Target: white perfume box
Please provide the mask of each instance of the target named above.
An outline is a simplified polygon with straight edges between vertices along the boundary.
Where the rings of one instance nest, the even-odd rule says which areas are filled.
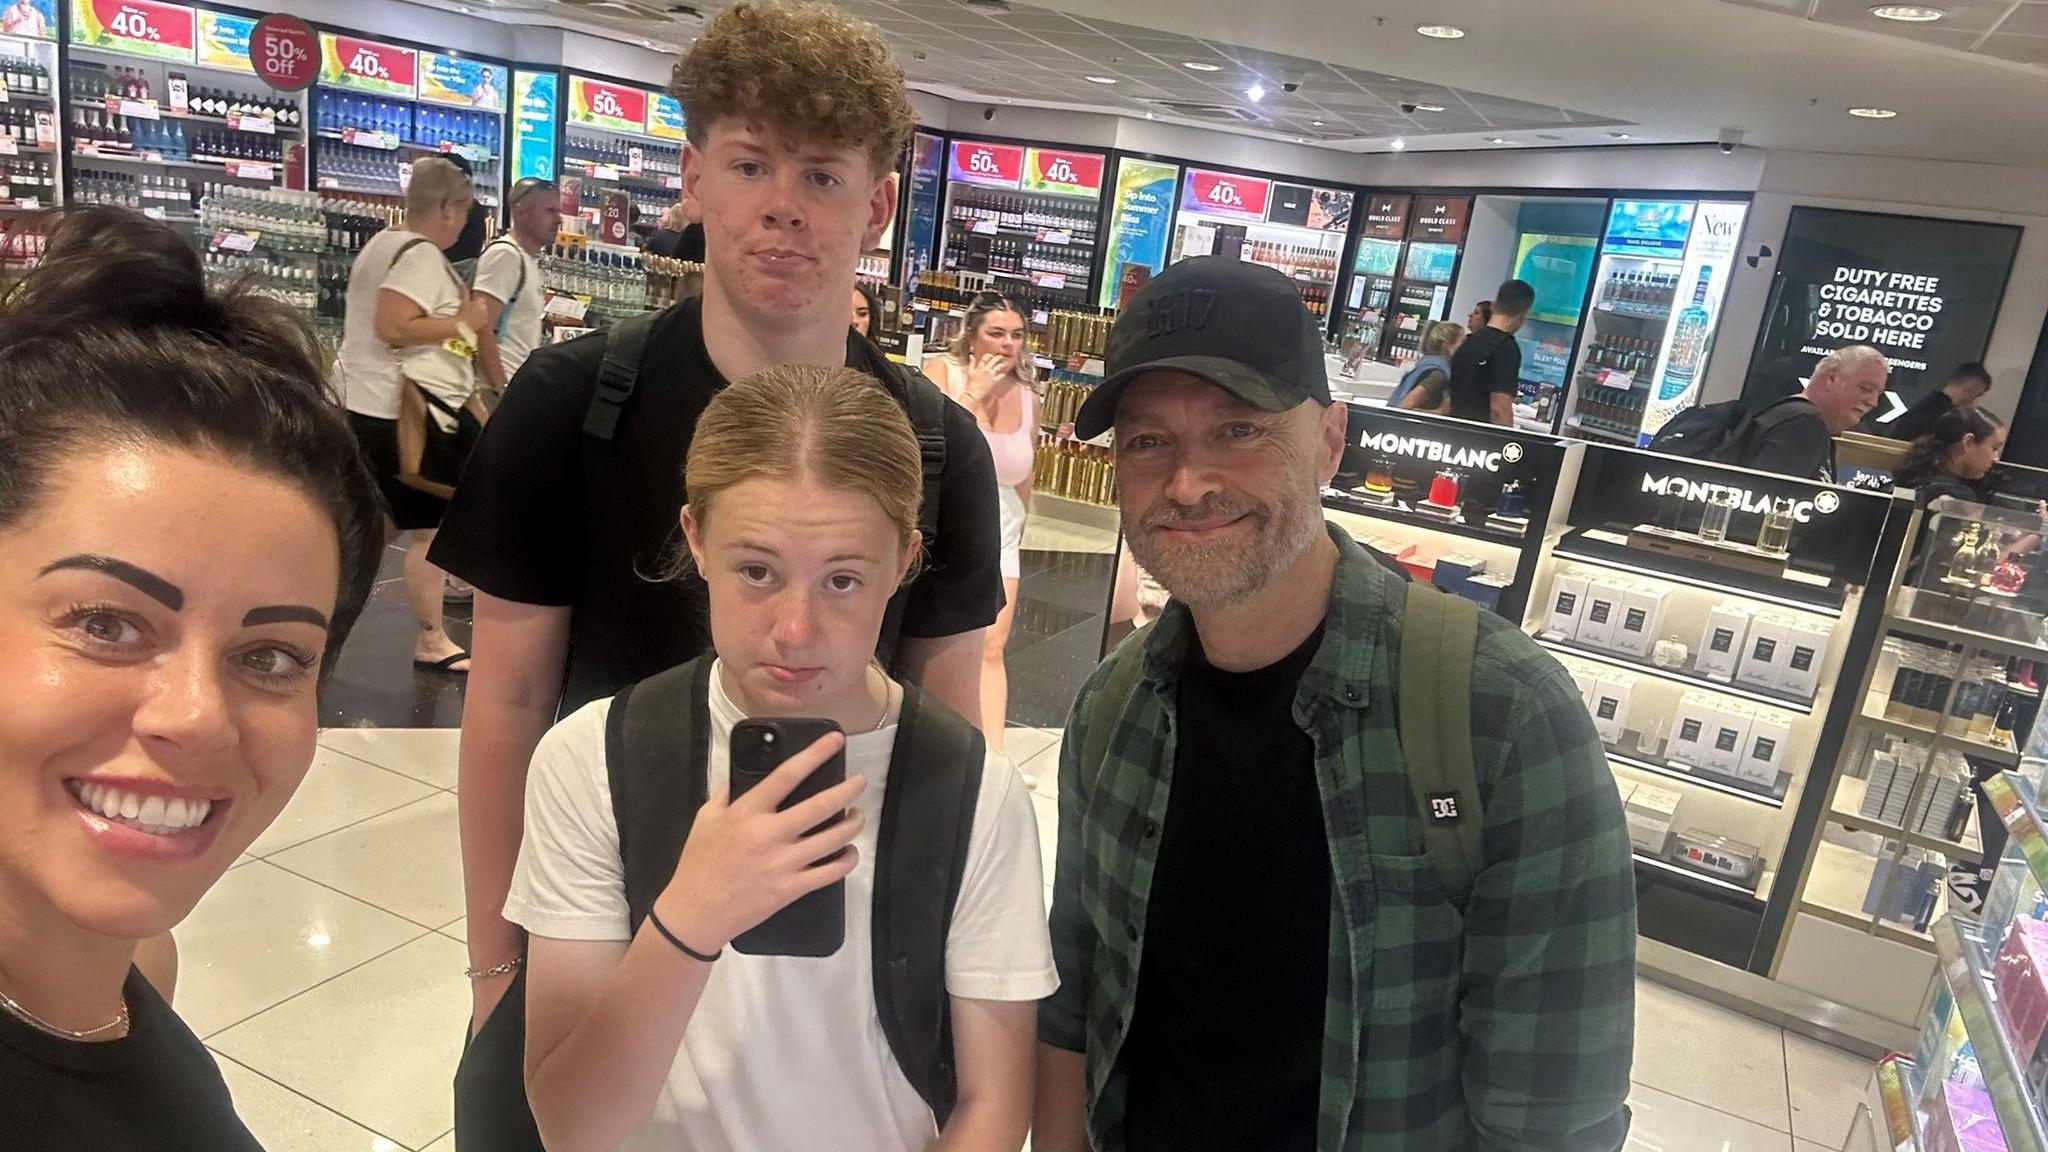
[[[1618,747],[1622,745],[1633,690],[1637,679],[1624,673],[1616,672],[1602,675],[1598,680],[1592,706],[1593,720],[1602,740],[1609,746]]]
[[[1746,750],[1750,730],[1756,715],[1755,709],[1745,704],[1723,702],[1716,706],[1716,724],[1710,752],[1710,766],[1714,771],[1727,775],[1736,775]]]
[[[1665,851],[1681,800],[1681,794],[1675,791],[1645,784],[1636,786],[1625,805],[1625,817],[1631,841],[1636,848],[1659,857]]]
[[[1777,683],[1779,691],[1804,699],[1811,699],[1815,695],[1831,635],[1813,621],[1787,616],[1785,655]]]
[[[1766,612],[1759,615],[1752,621],[1736,676],[1736,682],[1753,687],[1775,690],[1790,646],[1789,619],[1779,614]]]
[[[1703,692],[1685,692],[1674,715],[1669,752],[1670,758],[1698,767],[1712,768],[1711,748],[1718,716],[1716,698]]]
[[[1622,582],[1613,577],[1602,576],[1593,578],[1589,583],[1584,612],[1581,617],[1577,637],[1579,643],[1601,649],[1612,649],[1626,596],[1626,590]]]
[[[1757,709],[1752,721],[1743,757],[1739,762],[1733,775],[1767,789],[1774,789],[1785,762],[1791,729],[1785,718],[1772,709]]]
[[[1555,579],[1545,631],[1558,634],[1566,640],[1577,639],[1589,589],[1587,577],[1561,571]]]
[[[1709,612],[1695,659],[1695,668],[1703,676],[1724,682],[1732,681],[1744,651],[1754,613],[1747,607],[1728,601],[1714,606]]]
[[[1662,635],[1665,609],[1670,593],[1667,587],[1650,581],[1635,581],[1627,587],[1613,646],[1619,651],[1639,659],[1647,659],[1653,646]]]

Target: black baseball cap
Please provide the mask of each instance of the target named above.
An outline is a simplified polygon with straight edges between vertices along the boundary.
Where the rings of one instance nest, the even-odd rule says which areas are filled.
[[[1079,409],[1074,432],[1082,439],[1097,437],[1113,425],[1120,393],[1132,378],[1151,371],[1181,371],[1212,383],[1258,409],[1280,413],[1309,400],[1330,404],[1322,332],[1290,277],[1266,266],[1220,257],[1197,257],[1174,265],[1145,285],[1120,313],[1110,332],[1105,353],[1105,377]]]

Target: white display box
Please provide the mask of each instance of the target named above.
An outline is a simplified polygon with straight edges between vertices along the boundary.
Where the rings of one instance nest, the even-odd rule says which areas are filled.
[[[1803,699],[1812,699],[1816,693],[1831,634],[1810,621],[1788,617],[1786,650],[1777,683],[1779,691]]]
[[[1615,578],[1602,576],[1590,580],[1585,608],[1580,620],[1577,641],[1582,644],[1601,649],[1612,649],[1627,595],[1625,584]]]
[[[1555,579],[1545,630],[1568,640],[1577,639],[1589,589],[1589,581],[1584,576],[1560,572]]]
[[[1622,607],[1622,614],[1617,624],[1613,645],[1616,650],[1639,659],[1647,659],[1655,642],[1661,637],[1666,607],[1670,594],[1669,589],[1661,584],[1639,580],[1628,586]]]
[[[1714,771],[1727,775],[1736,775],[1746,751],[1750,731],[1756,716],[1756,710],[1748,705],[1725,702],[1717,705],[1716,726],[1710,751],[1711,767]]]
[[[1711,609],[1702,633],[1695,660],[1695,668],[1703,676],[1724,682],[1732,681],[1742,656],[1746,650],[1746,642],[1754,614],[1749,608],[1732,602],[1721,602]]]
[[[1759,615],[1753,620],[1736,676],[1737,683],[1768,690],[1777,690],[1785,658],[1789,650],[1790,620],[1782,615],[1767,612]]]
[[[1610,746],[1622,746],[1632,693],[1636,682],[1635,677],[1619,672],[1602,674],[1597,683],[1592,710],[1594,722],[1602,740]]]
[[[1767,789],[1774,789],[1785,762],[1791,729],[1785,718],[1768,709],[1758,709],[1753,719],[1743,755],[1733,774],[1739,778]]]
[[[1691,691],[1683,694],[1673,718],[1669,754],[1671,758],[1696,767],[1712,768],[1711,749],[1718,717],[1716,698],[1704,692]]]

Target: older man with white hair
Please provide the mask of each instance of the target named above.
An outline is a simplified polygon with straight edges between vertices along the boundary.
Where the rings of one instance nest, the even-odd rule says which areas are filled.
[[[1777,402],[1756,415],[1746,458],[1736,462],[1761,470],[1836,483],[1834,437],[1853,428],[1881,401],[1888,380],[1889,365],[1882,353],[1866,344],[1835,349],[1819,362],[1802,394]]]

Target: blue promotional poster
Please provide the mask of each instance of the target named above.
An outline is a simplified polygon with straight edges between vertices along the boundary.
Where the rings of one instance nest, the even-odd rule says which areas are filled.
[[[256,22],[251,18],[201,10],[198,15],[197,63],[203,66],[254,74],[250,51],[250,42]]]
[[[936,135],[919,132],[914,135],[911,162],[904,279],[906,291],[914,289],[920,272],[934,259],[938,221],[943,159],[943,139]]]
[[[647,134],[656,138],[679,141],[687,139],[685,120],[681,104],[676,97],[663,93],[651,93],[647,114]]]
[[[503,66],[430,52],[421,52],[417,93],[422,101],[467,108],[475,108],[503,112],[506,101],[507,69]]]
[[[1519,237],[1514,277],[1526,281],[1535,289],[1536,298],[1529,319],[1576,328],[1587,289],[1592,280],[1598,242],[1591,236],[1560,235],[1525,233]]]
[[[1174,193],[1180,170],[1174,165],[1128,158],[1119,163],[1106,266],[1099,302],[1103,307],[1117,306],[1126,269],[1143,268],[1145,280],[1163,270],[1166,260]]]
[[[1620,200],[1615,202],[1609,219],[1605,240],[1609,254],[1678,257],[1685,251],[1695,207],[1695,202],[1673,202]]]
[[[1410,243],[1403,273],[1405,280],[1433,284],[1449,284],[1456,264],[1459,250],[1457,244]]]
[[[559,84],[558,73],[519,71],[515,78],[513,152],[514,180],[526,178],[554,179],[556,165],[555,146]]]

